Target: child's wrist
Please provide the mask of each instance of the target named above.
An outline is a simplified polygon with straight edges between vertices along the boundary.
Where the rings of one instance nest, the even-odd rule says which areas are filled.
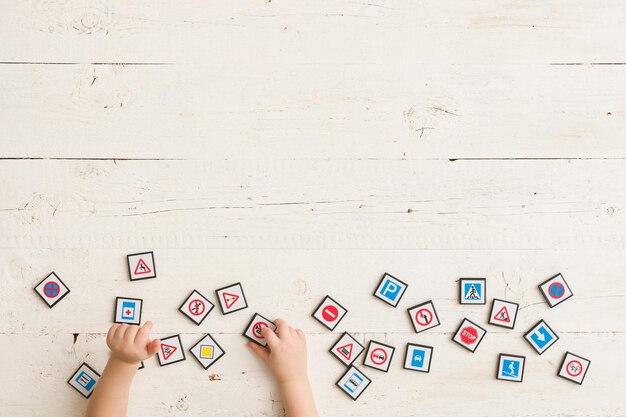
[[[113,365],[118,367],[125,368],[133,369],[137,370],[140,364],[140,361],[128,361],[122,358],[121,358],[114,353],[112,353],[109,359],[109,363]]]

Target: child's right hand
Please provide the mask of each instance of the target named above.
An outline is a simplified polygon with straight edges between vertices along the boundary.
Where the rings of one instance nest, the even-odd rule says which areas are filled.
[[[151,321],[147,321],[142,327],[136,325],[120,324],[114,324],[109,330],[107,336],[107,344],[111,351],[113,357],[123,362],[131,364],[136,364],[151,357],[158,351],[161,342],[157,339],[150,339],[150,332],[153,325]]]
[[[278,318],[275,322],[278,334],[275,334],[269,327],[265,327],[260,331],[270,349],[266,348],[248,341],[248,346],[269,366],[270,370],[279,384],[288,383],[295,381],[308,381],[307,372],[307,361],[306,342],[304,334],[301,329],[295,329],[287,325],[285,321]]]

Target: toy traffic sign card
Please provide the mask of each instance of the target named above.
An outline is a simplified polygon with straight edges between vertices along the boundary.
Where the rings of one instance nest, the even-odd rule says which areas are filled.
[[[510,329],[514,329],[517,313],[519,308],[519,304],[499,299],[494,298],[493,301],[488,323],[492,325],[498,326]]]
[[[185,301],[179,308],[180,311],[197,325],[200,325],[215,306],[210,301],[196,290],[193,290],[192,292]]]
[[[133,281],[153,278],[157,278],[153,252],[146,252],[142,253],[139,253],[127,255],[130,280]]]
[[[356,359],[365,349],[363,345],[362,345],[352,336],[349,333],[345,332],[331,348],[330,352],[345,365],[350,366]]]
[[[56,274],[53,272],[37,284],[34,288],[35,291],[50,308],[54,307],[60,300],[70,293],[70,290]]]
[[[189,350],[192,354],[206,370],[215,363],[219,359],[226,353],[221,346],[216,342],[210,334],[207,334]]]
[[[326,327],[332,331],[336,327],[346,314],[347,310],[337,302],[329,296],[326,296],[313,313],[312,316]]]
[[[459,280],[460,304],[486,304],[486,278],[460,278]]]
[[[414,306],[408,309],[408,313],[416,333],[418,333],[440,325],[438,317],[432,301],[427,301],[427,302]]]
[[[238,283],[225,287],[216,290],[216,295],[220,305],[221,310],[224,315],[232,313],[244,309],[248,307],[244,292],[241,283]]]
[[[590,364],[589,360],[569,352],[566,352],[559,371],[558,376],[578,384],[582,384],[588,370]]]
[[[386,372],[388,371],[395,349],[393,346],[388,345],[372,340],[369,344],[363,364],[366,366]]]
[[[516,382],[523,382],[523,377],[525,361],[525,357],[521,356],[505,354],[500,354],[499,357],[498,366],[497,379]]]
[[[115,310],[114,323],[125,324],[123,323],[139,325],[141,322],[141,316],[143,299],[139,299],[120,297],[116,297],[116,306]]]
[[[559,273],[539,285],[539,288],[550,307],[552,308],[570,298],[573,294],[570,288],[562,275]]]
[[[433,351],[433,347],[429,346],[410,343],[407,343],[404,365],[404,369],[428,373],[430,370],[430,365]]]
[[[457,330],[452,340],[465,348],[471,352],[475,351],[487,332],[486,330],[466,318],[465,318]]]
[[[257,313],[255,313],[248,325],[243,335],[249,339],[253,342],[265,347],[267,343],[263,336],[261,332],[263,328],[269,327],[273,331],[277,330],[274,323]]]
[[[174,335],[161,339],[161,345],[158,351],[157,350],[157,355],[160,366],[164,366],[183,361],[186,359],[183,348],[181,340],[179,335]]]
[[[409,285],[386,272],[382,278],[374,294],[374,296],[395,307],[397,306]]]
[[[370,384],[371,380],[356,367],[352,366],[348,370],[337,382],[337,386],[352,399],[356,401],[359,397]]]
[[[524,336],[527,341],[533,348],[540,355],[555,343],[559,338],[557,334],[552,330],[544,320],[541,320],[533,326]]]
[[[84,362],[76,371],[67,382],[82,395],[86,398],[89,398],[93,391],[97,382],[101,375],[88,365]]]

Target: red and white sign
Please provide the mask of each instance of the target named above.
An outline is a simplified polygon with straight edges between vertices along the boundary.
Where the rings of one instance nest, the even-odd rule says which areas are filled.
[[[128,266],[131,281],[138,280],[147,279],[156,277],[156,270],[154,262],[154,256],[153,252],[145,252],[129,255],[127,256]]]
[[[244,309],[248,307],[241,283],[237,283],[226,287],[216,290],[216,294],[223,314],[229,314]]]
[[[388,371],[395,348],[391,346],[378,342],[374,341],[370,341],[365,359],[363,365],[386,372]]]
[[[346,366],[350,366],[356,359],[364,350],[364,347],[353,337],[348,333],[344,333],[337,341],[330,350],[331,353]]]
[[[347,310],[329,296],[326,296],[322,302],[317,308],[313,314],[314,319],[315,318],[326,327],[332,331],[346,314]]]
[[[252,318],[245,331],[243,335],[252,341],[262,346],[266,346],[267,343],[261,332],[265,327],[269,327],[272,331],[276,331],[276,326],[269,320],[259,314],[255,314]]]
[[[196,290],[194,290],[188,297],[179,309],[183,314],[193,321],[196,325],[200,325],[214,307],[214,305],[205,297]]]
[[[440,324],[437,314],[432,301],[430,301],[414,306],[408,309],[409,315],[417,334],[421,332],[437,326]]]
[[[519,308],[519,304],[508,301],[496,299],[494,297],[489,319],[489,324],[512,329],[514,328],[517,314]]]
[[[587,373],[591,362],[587,359],[569,352],[567,352],[564,358],[558,375],[566,379],[578,384],[582,384]]]
[[[162,343],[161,346],[161,350],[163,357],[165,360],[169,359],[174,352],[178,349],[176,346],[169,345]]]
[[[159,351],[157,351],[158,361],[159,359],[160,366],[163,366],[182,361],[186,359],[184,354],[184,350],[179,335],[175,335],[161,339],[161,345]]]
[[[484,329],[467,319],[464,319],[456,333],[453,340],[472,352],[474,352],[478,346],[482,339],[486,333]]]

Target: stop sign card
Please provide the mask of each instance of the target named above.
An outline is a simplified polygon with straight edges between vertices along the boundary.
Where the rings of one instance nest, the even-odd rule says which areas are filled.
[[[559,273],[538,286],[550,307],[552,308],[573,296],[573,293],[562,275]]]
[[[356,359],[365,349],[363,345],[362,345],[352,336],[348,333],[346,331],[332,347],[331,346],[330,352],[346,366],[350,366]]]
[[[467,319],[464,319],[455,334],[452,340],[472,352],[475,351],[487,332],[486,330],[471,321]]]
[[[347,310],[337,302],[329,296],[326,296],[319,306],[316,309],[313,313],[312,316],[326,327],[332,331],[336,327],[346,314]]]
[[[388,371],[395,349],[393,346],[388,345],[372,340],[369,344],[363,364],[366,366],[386,372]]]

